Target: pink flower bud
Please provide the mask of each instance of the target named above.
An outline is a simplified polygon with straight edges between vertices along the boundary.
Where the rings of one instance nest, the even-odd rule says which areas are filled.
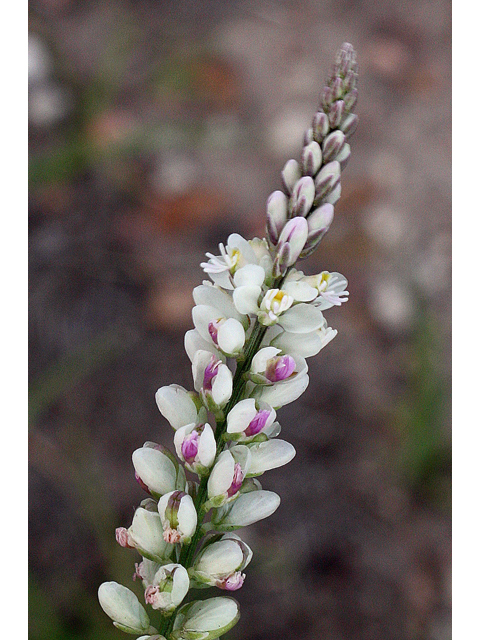
[[[269,359],[265,373],[265,377],[273,383],[287,379],[294,372],[296,365],[295,361],[292,356],[288,355],[283,356],[279,356]]]
[[[187,436],[185,438],[181,446],[181,450],[184,460],[189,463],[193,462],[198,452],[198,433],[194,430]]]
[[[230,487],[227,491],[228,498],[237,493],[241,487],[245,475],[240,464],[236,463],[234,467],[234,471],[232,483]]]
[[[268,410],[260,410],[256,415],[250,423],[244,433],[247,436],[253,436],[259,433],[264,427],[272,412]]]
[[[211,391],[212,389],[213,380],[217,374],[219,365],[221,364],[221,361],[216,359],[213,355],[210,362],[207,366],[204,373],[203,388]]]

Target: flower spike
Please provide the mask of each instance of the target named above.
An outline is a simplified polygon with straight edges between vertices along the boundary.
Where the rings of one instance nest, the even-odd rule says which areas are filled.
[[[142,582],[145,603],[161,623],[151,627],[149,614],[131,590],[112,581],[101,585],[98,593],[101,606],[117,628],[145,640],[216,640],[236,624],[240,615],[238,602],[229,596],[194,599],[190,591],[215,587],[227,592],[242,588],[253,550],[234,532],[270,516],[280,507],[280,496],[263,488],[257,477],[291,462],[297,451],[288,441],[278,438],[281,428],[277,420],[277,410],[300,397],[309,384],[307,358],[317,355],[337,334],[328,324],[323,313],[348,301],[347,280],[342,274],[325,270],[309,276],[296,268],[297,262],[312,254],[334,221],[334,206],[341,195],[341,177],[352,153],[349,142],[359,123],[354,111],[358,98],[356,53],[347,42],[340,49],[320,97],[319,107],[303,137],[303,148],[298,159],[288,159],[281,172],[281,187],[271,193],[266,202],[266,237],[248,240],[233,232],[219,248],[219,256],[209,252],[201,266],[208,279],[194,289],[193,328],[185,334],[185,349],[192,365],[193,391],[175,384],[158,388],[155,398],[160,413],[173,429],[176,456],[163,446],[149,441],[132,454],[136,480],[149,496],[137,507],[130,528],[118,527],[115,534],[118,543],[142,556],[135,564],[134,578]],[[185,469],[196,477],[187,480]]]

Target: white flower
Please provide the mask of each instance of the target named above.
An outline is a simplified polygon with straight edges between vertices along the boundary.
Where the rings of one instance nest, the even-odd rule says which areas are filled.
[[[297,301],[308,302],[312,302],[318,310],[325,310],[335,306],[339,306],[348,300],[349,293],[345,290],[348,284],[346,279],[341,273],[324,271],[319,274],[311,276],[306,276],[300,271],[293,270],[288,275],[282,288]]]
[[[114,626],[127,633],[156,633],[156,630],[151,628],[149,618],[145,610],[139,602],[135,594],[127,588],[115,582],[106,582],[101,585],[98,591],[98,596],[100,604],[105,613],[113,620]]]
[[[207,486],[209,499],[207,503],[208,507],[218,507],[237,498],[244,479],[248,472],[250,461],[250,451],[245,445],[237,445],[229,449],[224,451],[219,455],[210,475]]]
[[[341,274],[337,272],[332,272],[324,271],[317,275],[305,277],[305,281],[317,290],[318,296],[314,302],[317,308],[324,310],[331,308],[333,306],[339,306],[348,300],[349,292],[345,290],[348,285],[347,279]]]
[[[215,358],[210,352],[201,350],[195,354],[192,365],[192,370],[195,389],[201,393],[202,397],[208,408],[215,412],[226,404],[230,398],[233,388],[233,382],[232,373],[222,361]]]
[[[158,389],[155,395],[156,402],[159,409],[162,414],[168,421],[175,430],[188,424],[201,422],[203,417],[206,417],[204,408],[198,408],[192,396],[195,395],[177,384],[171,385],[162,387]]]
[[[275,422],[276,413],[274,409],[265,403],[257,403],[254,398],[248,398],[237,403],[227,415],[227,434],[232,439],[247,442],[259,437],[273,437],[279,433],[280,429],[279,424]]]
[[[224,590],[233,591],[239,589],[243,584],[245,577],[242,571],[249,563],[253,555],[249,546],[233,533],[223,535],[220,539],[206,545],[199,553],[190,572],[192,576],[197,582],[214,586]]]
[[[206,305],[198,305],[193,308],[192,313],[193,320],[195,327],[203,340],[207,341],[210,339],[216,347],[228,356],[233,357],[238,356],[242,350],[245,343],[245,332],[244,328],[240,322],[234,318],[228,318],[222,317],[218,311],[213,307]]]
[[[177,612],[172,633],[169,635],[170,640],[214,640],[222,636],[235,625],[240,616],[238,603],[231,597],[215,597],[201,601],[193,601],[182,606]]]
[[[192,424],[181,428],[175,432],[174,442],[177,454],[181,460],[185,462],[187,468],[191,471],[200,475],[205,475],[214,462],[216,454],[216,445],[215,436],[211,427],[208,423],[201,425]]]
[[[247,493],[241,493],[235,501],[222,507],[214,512],[212,519],[216,530],[221,531],[231,531],[254,523],[260,520],[268,517],[275,512],[280,503],[280,497],[274,492],[262,490],[254,490]]]
[[[158,503],[158,510],[162,523],[164,541],[171,543],[184,543],[188,544],[196,529],[197,523],[197,513],[191,496],[182,491],[173,491],[161,497]]]
[[[248,241],[238,234],[233,233],[228,238],[226,247],[222,244],[219,245],[221,256],[215,256],[209,253],[206,254],[209,259],[207,263],[201,263],[202,268],[210,276],[214,283],[225,289],[234,289],[232,277],[236,270],[248,264],[258,264],[257,256]]]
[[[336,336],[338,332],[327,325],[326,319],[323,324],[319,329],[312,332],[301,334],[282,331],[270,340],[270,345],[278,348],[285,352],[294,352],[305,358],[313,356],[317,354]]]
[[[268,326],[275,324],[279,320],[279,316],[290,308],[294,302],[294,298],[286,293],[285,291],[278,289],[270,289],[265,294],[261,303],[260,310],[258,314],[258,319],[263,325]]]
[[[128,530],[124,528],[117,528],[116,533],[116,538],[121,546],[133,548],[137,549],[142,556],[153,561],[162,562],[172,554],[173,546],[164,541],[162,524],[158,512],[152,512],[139,506],[135,512],[132,524]]]
[[[198,351],[206,351],[210,353],[218,360],[225,362],[226,358],[214,345],[210,337],[207,340],[201,337],[200,333],[196,329],[192,329],[186,332],[184,340],[184,344],[186,352],[192,364],[195,356]]]
[[[272,346],[263,348],[253,357],[249,377],[257,385],[246,391],[253,397],[277,409],[297,399],[308,386],[309,379],[307,373],[308,367],[304,357],[297,355],[280,355],[280,349]]]
[[[261,293],[261,289],[266,277],[265,271],[263,267],[255,264],[248,264],[237,271],[233,279],[235,287],[233,294],[233,301],[238,312],[244,314],[255,314],[258,310],[258,299]]]
[[[250,450],[251,458],[248,474],[248,476],[257,476],[262,474],[266,471],[285,465],[292,460],[296,453],[295,448],[289,443],[280,439],[277,439],[248,445]]]
[[[190,580],[186,569],[181,564],[172,563],[163,566],[159,568],[153,579],[152,584],[147,587],[145,591],[145,599],[146,603],[151,605],[153,609],[162,611],[163,615],[169,615],[179,606],[187,594],[190,586]]]
[[[180,466],[174,457],[166,448],[156,444],[148,442],[141,448],[134,451],[132,458],[137,480],[141,485],[145,489],[153,495],[157,497],[177,489],[184,489],[186,481],[185,474],[182,466]]]

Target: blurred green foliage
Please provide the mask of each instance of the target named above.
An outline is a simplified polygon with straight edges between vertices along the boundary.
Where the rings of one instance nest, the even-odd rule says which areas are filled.
[[[449,384],[440,374],[438,365],[440,350],[439,333],[433,316],[423,304],[419,314],[415,334],[409,346],[410,362],[411,366],[407,381],[407,389],[395,412],[394,419],[395,427],[400,439],[398,462],[400,473],[412,493],[420,500],[444,509],[449,509],[451,504],[451,449],[448,433],[447,421],[451,411],[451,400]]]

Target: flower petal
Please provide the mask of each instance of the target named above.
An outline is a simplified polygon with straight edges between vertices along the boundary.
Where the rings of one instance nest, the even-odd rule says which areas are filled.
[[[308,333],[317,329],[324,323],[324,317],[319,308],[312,305],[301,303],[293,306],[280,316],[278,323],[287,331],[294,333]]]

